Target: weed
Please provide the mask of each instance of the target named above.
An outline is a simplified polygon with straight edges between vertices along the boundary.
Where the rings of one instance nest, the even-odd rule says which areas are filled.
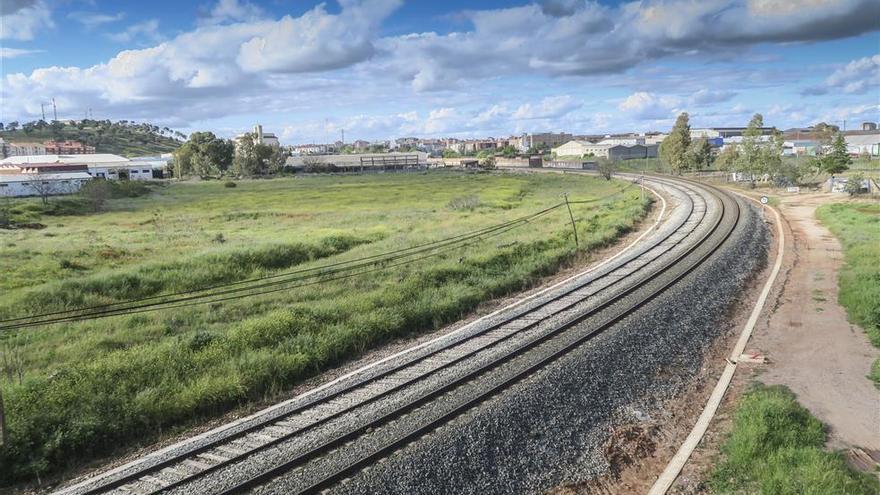
[[[839,289],[838,301],[847,311],[850,320],[863,328],[874,346],[880,347],[880,204],[872,203],[835,203],[821,206],[817,211],[817,216],[827,228],[832,231],[842,244],[845,262],[839,273],[838,280]],[[873,364],[870,376],[876,385],[880,388],[880,358]]]
[[[877,480],[869,475],[852,471],[839,453],[832,453],[822,450],[826,437],[823,425],[795,400],[795,396],[786,387],[757,385],[741,399],[736,410],[733,429],[721,450],[723,458],[717,464],[711,477],[711,485],[714,492],[720,494],[756,493],[769,494],[877,494],[880,487]]]

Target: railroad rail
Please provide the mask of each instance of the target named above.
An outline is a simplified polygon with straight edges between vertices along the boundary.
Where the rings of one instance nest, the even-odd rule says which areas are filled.
[[[652,177],[650,183],[677,198],[679,205],[654,235],[616,262],[580,276],[544,296],[522,304],[496,318],[354,376],[332,387],[231,429],[227,429],[176,452],[85,481],[60,492],[66,494],[130,493],[145,494],[174,493],[240,493],[254,490],[313,493],[329,487],[448,422],[513,385],[622,320],[702,264],[728,239],[739,221],[739,203],[726,194],[706,185]],[[283,482],[283,488],[270,485]]]

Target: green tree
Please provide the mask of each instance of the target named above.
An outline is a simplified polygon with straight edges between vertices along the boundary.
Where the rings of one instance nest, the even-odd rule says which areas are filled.
[[[833,140],[830,152],[819,158],[819,168],[825,172],[831,174],[838,174],[848,169],[852,161],[848,151],[845,139],[842,134],[838,133]]]
[[[616,163],[608,158],[602,157],[597,160],[597,170],[601,176],[607,180],[611,179],[616,168]]]
[[[738,147],[733,144],[729,144],[725,146],[715,159],[715,165],[718,169],[728,171],[733,171],[736,169],[736,165],[739,159]]]
[[[706,169],[711,167],[713,161],[712,148],[707,138],[702,137],[693,142],[691,149],[692,162],[696,170]]]
[[[689,116],[686,112],[682,112],[677,118],[674,126],[669,135],[661,143],[659,151],[661,159],[671,168],[674,173],[680,174],[682,170],[686,168],[689,160],[689,153],[691,142],[689,120]]]
[[[270,172],[270,161],[275,150],[275,147],[256,143],[253,134],[248,133],[239,139],[239,143],[236,149],[233,161],[233,170],[236,175],[245,176],[252,176],[265,175]]]
[[[742,142],[739,147],[739,156],[737,162],[737,167],[739,171],[746,172],[757,175],[765,173],[766,169],[764,161],[767,155],[763,149],[761,141],[763,122],[763,118],[761,114],[756,113],[750,121],[747,128],[744,132]]]
[[[197,175],[202,177],[221,174],[231,168],[235,146],[231,141],[219,138],[210,132],[194,132],[184,144],[174,152],[175,174],[179,177],[191,175]]]
[[[500,151],[503,156],[509,158],[515,157],[517,155],[517,151],[515,147],[511,146],[507,146],[503,147]]]
[[[443,158],[459,158],[461,155],[457,152],[451,149],[444,149],[442,153]]]

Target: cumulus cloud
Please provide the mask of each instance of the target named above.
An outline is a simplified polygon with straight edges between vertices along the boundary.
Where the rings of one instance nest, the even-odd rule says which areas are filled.
[[[343,8],[339,15],[329,15],[322,3],[298,18],[287,16],[272,24],[266,32],[247,41],[240,48],[238,62],[241,67],[250,72],[266,71],[294,73],[336,69],[349,66],[372,57],[375,52],[373,42],[380,22],[401,5],[401,0],[366,0],[359,2],[345,0],[340,2]]]
[[[721,50],[737,49],[763,42],[799,42],[848,37],[880,28],[880,3],[875,0],[809,0],[795,4],[781,0],[703,0],[648,0],[611,7],[592,1],[549,0],[542,3],[503,9],[468,11],[463,14],[471,23],[473,29],[449,34],[423,33],[383,40],[382,47],[394,57],[384,66],[410,81],[417,92],[454,88],[469,80],[523,72],[562,76],[604,74],[621,72],[646,61],[674,55],[710,55]]]
[[[54,27],[50,8],[44,0],[4,0],[3,8],[0,12],[0,39],[8,39],[25,41],[34,39],[41,31]]]
[[[676,112],[676,107],[681,103],[681,99],[677,97],[664,95],[658,95],[648,92],[637,92],[632,94],[625,99],[618,105],[618,109],[623,112],[630,114],[636,118],[646,120],[656,120],[668,118]]]
[[[107,37],[112,40],[121,43],[127,43],[139,39],[155,42],[161,41],[163,38],[159,31],[159,23],[158,19],[150,19],[130,26],[123,31],[115,33],[108,34]]]
[[[880,87],[880,54],[855,60],[836,70],[820,85],[806,88],[803,93],[811,95],[819,95],[831,92],[850,94],[864,94],[871,90],[875,90]]]
[[[543,119],[560,117],[568,113],[581,107],[582,103],[567,95],[547,97],[534,104],[528,103],[519,106],[512,115],[512,119]]]
[[[237,108],[252,110],[253,98],[264,99],[278,88],[274,100],[295,98],[300,86],[311,84],[301,76],[291,82],[267,76],[266,71],[313,73],[346,66],[370,56],[372,52],[370,34],[400,1],[394,0],[344,0],[339,15],[328,14],[321,5],[296,19],[289,16],[277,21],[267,20],[229,24],[205,25],[149,48],[122,51],[107,62],[85,68],[71,67],[51,67],[34,70],[31,74],[8,74],[0,90],[4,103],[4,113],[20,117],[38,114],[39,109],[28,103],[55,96],[61,108],[107,108],[116,115],[167,120],[182,115],[191,120],[225,115]],[[146,21],[109,36],[116,41],[125,42],[159,36],[158,21]],[[291,34],[290,28],[302,28],[306,30]],[[218,98],[227,98],[221,106]],[[273,50],[264,49],[268,43]]]

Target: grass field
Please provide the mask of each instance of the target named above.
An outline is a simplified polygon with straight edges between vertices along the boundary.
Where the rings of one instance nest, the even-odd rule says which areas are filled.
[[[432,259],[354,278],[216,304],[0,333],[0,379],[8,418],[9,440],[0,450],[0,477],[5,483],[55,471],[125,446],[155,439],[159,434],[226,411],[242,403],[271,396],[328,367],[355,356],[385,340],[440,327],[472,312],[481,302],[527,287],[575,259],[568,213],[562,208],[527,226]],[[142,197],[111,200],[106,213],[81,216],[42,216],[43,230],[0,231],[1,319],[165,293],[367,256],[471,231],[528,214],[559,202],[561,193],[570,192],[573,200],[601,200],[573,206],[582,250],[593,251],[632,229],[649,208],[636,189],[623,183],[581,176],[550,174],[478,174],[436,173],[312,177],[240,182],[232,189],[219,182],[175,183]],[[16,210],[31,211],[17,203]]]
[[[787,388],[779,386],[769,387],[757,385],[742,398],[735,413],[733,429],[722,449],[722,455],[713,472],[710,482],[713,493],[726,494],[807,495],[846,494],[851,495],[880,493],[880,484],[875,477],[850,470],[840,454],[823,451],[826,435],[823,424],[797,403],[794,395]]]
[[[824,205],[817,210],[817,217],[841,242],[844,251],[845,263],[839,274],[839,303],[847,310],[850,320],[863,328],[874,346],[880,347],[880,203],[857,203],[839,203]],[[871,378],[880,389],[880,359],[872,365]]]

